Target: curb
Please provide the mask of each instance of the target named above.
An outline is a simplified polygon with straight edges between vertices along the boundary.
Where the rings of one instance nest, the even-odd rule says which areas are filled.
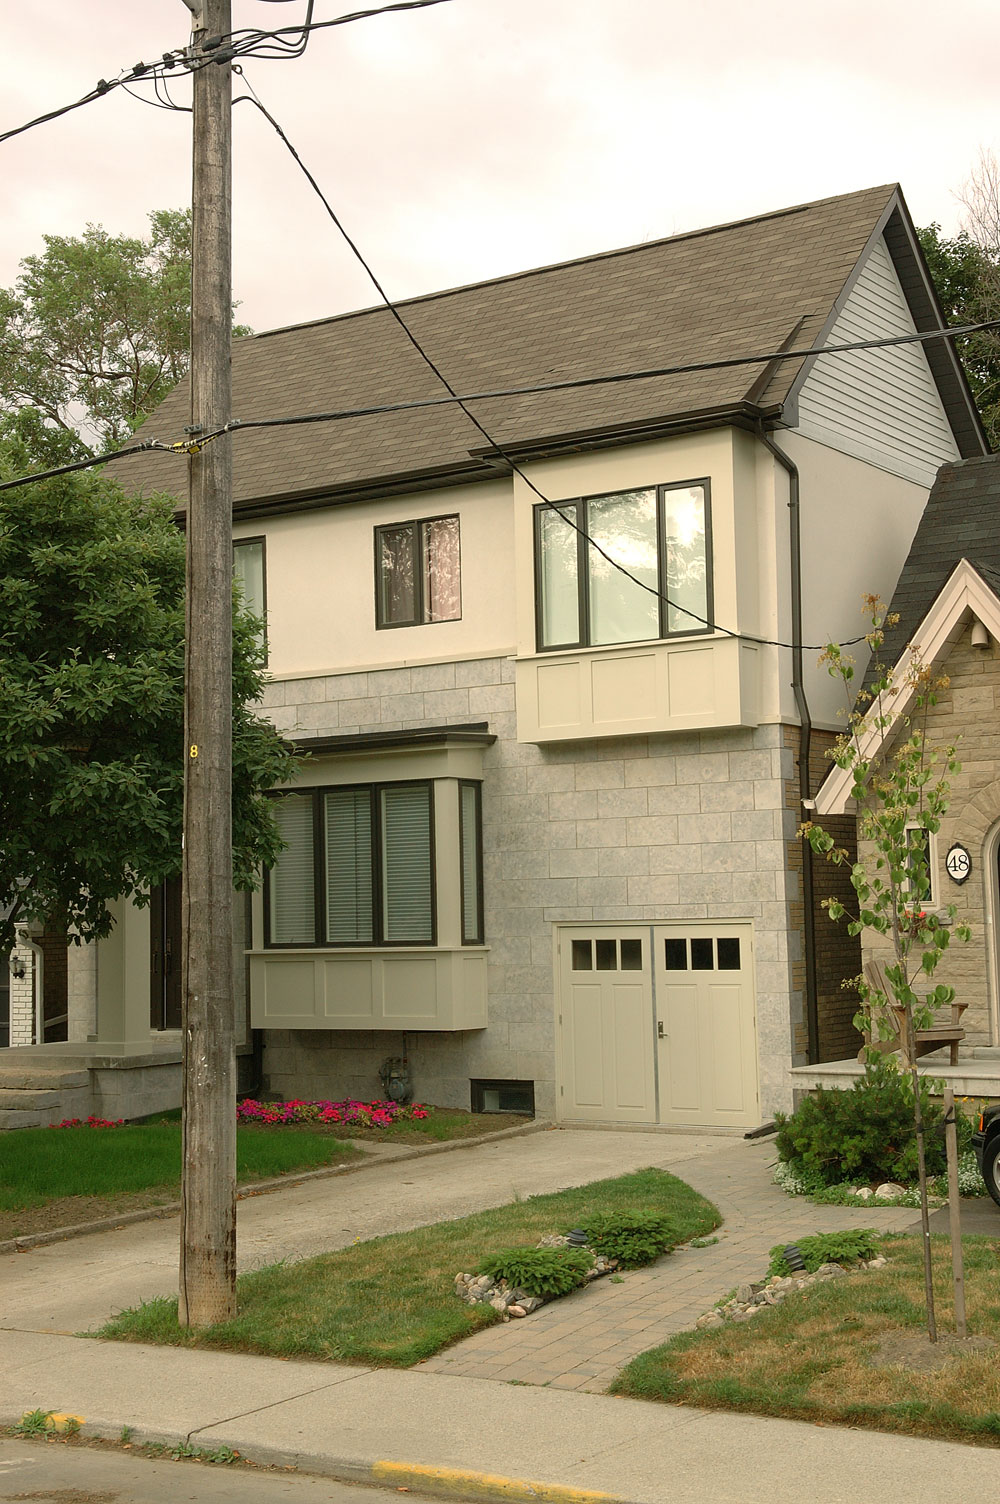
[[[545,1119],[468,1139],[448,1141],[400,1149],[390,1155],[367,1158],[364,1162],[344,1165],[335,1165],[236,1186],[237,1199],[273,1192],[282,1188],[396,1164],[404,1161],[551,1130],[556,1126]],[[181,1202],[177,1201],[93,1221],[0,1241],[0,1256],[22,1252],[78,1237],[109,1231],[143,1222],[169,1218],[181,1212]]]
[[[425,1497],[482,1504],[631,1504],[626,1498],[600,1491],[461,1468],[387,1459],[372,1462],[244,1444],[235,1438],[239,1460],[252,1465],[294,1470],[303,1475],[327,1478],[348,1485],[360,1485],[413,1493]],[[214,1425],[212,1438],[203,1438],[198,1430],[187,1433],[130,1428],[130,1440],[133,1445],[158,1444],[170,1447],[190,1445],[208,1452],[229,1444]],[[123,1427],[106,1420],[73,1416],[80,1424],[80,1440],[91,1438],[118,1444]],[[0,1413],[0,1426],[14,1428],[22,1417]],[[53,1415],[53,1421],[64,1422],[66,1417]]]
[[[494,1501],[516,1501],[520,1504],[627,1504],[620,1496],[564,1485],[534,1481],[450,1467],[438,1467],[403,1462],[377,1461],[368,1469],[370,1481],[374,1484],[396,1488],[405,1487],[419,1493],[450,1499]]]

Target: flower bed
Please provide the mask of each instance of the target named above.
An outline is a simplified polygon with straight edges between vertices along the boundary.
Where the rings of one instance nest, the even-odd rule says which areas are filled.
[[[125,1119],[109,1120],[92,1115],[84,1121],[78,1118],[66,1119],[58,1123],[49,1124],[50,1128],[64,1129],[88,1127],[97,1129],[125,1127]]]
[[[247,1099],[237,1104],[237,1122],[272,1125],[308,1123],[353,1125],[362,1128],[389,1127],[398,1122],[421,1120],[429,1117],[432,1109],[418,1103],[402,1104],[390,1101],[374,1100],[366,1103],[352,1099],[338,1102],[292,1100],[284,1102],[260,1102],[254,1099]]]

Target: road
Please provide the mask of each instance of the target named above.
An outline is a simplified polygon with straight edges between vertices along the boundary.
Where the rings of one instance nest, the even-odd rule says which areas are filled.
[[[0,1502],[32,1500],[32,1504],[186,1504],[186,1500],[212,1504],[342,1504],[399,1504],[399,1492],[344,1484],[311,1475],[232,1464],[206,1464],[191,1460],[150,1459],[111,1447],[96,1447],[75,1442],[0,1440]]]

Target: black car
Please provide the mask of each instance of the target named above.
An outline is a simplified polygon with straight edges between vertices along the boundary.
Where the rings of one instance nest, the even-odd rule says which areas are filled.
[[[972,1137],[972,1144],[981,1173],[990,1196],[1000,1205],[1000,1105],[994,1105],[980,1111]]]

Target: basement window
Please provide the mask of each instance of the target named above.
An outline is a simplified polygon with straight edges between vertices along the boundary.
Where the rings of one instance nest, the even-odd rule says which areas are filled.
[[[534,1082],[522,1080],[480,1080],[471,1080],[471,1112],[476,1113],[510,1113],[534,1116]]]

